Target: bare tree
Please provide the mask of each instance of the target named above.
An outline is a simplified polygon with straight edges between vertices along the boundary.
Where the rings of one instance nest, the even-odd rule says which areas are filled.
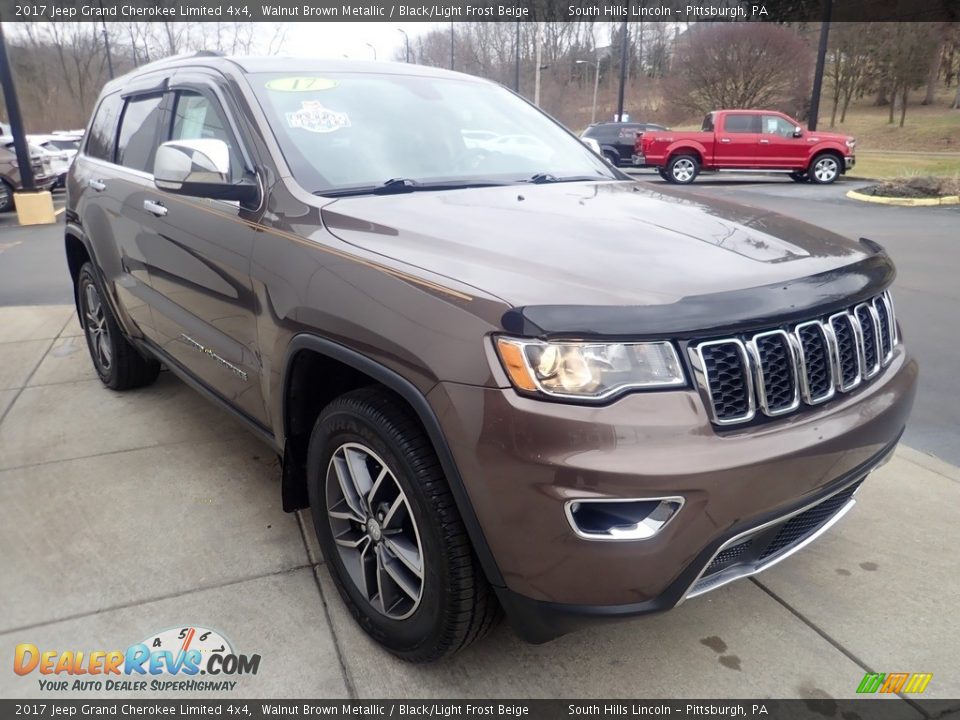
[[[673,63],[674,78],[676,85],[675,101],[691,109],[702,112],[717,108],[771,107],[788,102],[797,103],[799,91],[808,81],[812,56],[811,48],[794,30],[780,25],[755,23],[719,23],[702,26],[694,25],[687,29],[678,47]]]

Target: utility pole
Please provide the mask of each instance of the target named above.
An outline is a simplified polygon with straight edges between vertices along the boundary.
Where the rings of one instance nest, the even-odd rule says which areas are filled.
[[[815,131],[817,127],[823,78],[832,10],[832,0],[824,0],[824,10],[821,28],[816,66],[809,113],[808,127],[810,131]]]
[[[541,63],[542,59],[542,23],[536,22],[535,69],[535,84],[534,103],[538,108],[540,105],[540,100],[541,78],[542,67]]]
[[[107,64],[109,77],[111,80],[115,77],[108,33],[106,22],[102,19],[102,33],[104,41]],[[101,11],[103,11],[103,5],[102,0],[99,4]],[[136,65],[136,54],[134,51],[134,61]],[[101,18],[105,17],[102,13]]]
[[[593,100],[591,118],[591,124],[596,123],[596,111],[598,86],[600,67],[599,59],[595,61],[585,60],[575,60],[576,64],[584,64],[593,65],[595,69],[594,85],[593,90]]]
[[[623,122],[624,108],[624,96],[625,90],[628,42],[628,21],[623,20],[621,30],[621,46],[620,69],[618,97],[617,121]]]
[[[520,89],[520,21],[518,20],[515,25],[515,60],[514,83],[514,89],[519,95]]]
[[[15,151],[22,184],[25,191],[31,192],[36,190],[30,155],[11,69],[2,28],[0,23],[0,83],[2,87],[9,121],[14,141]]]
[[[450,32],[450,69],[453,70],[454,69],[455,61],[454,63],[455,57],[454,55],[455,51],[455,47],[454,42],[455,40],[454,23],[455,22],[451,21]]]

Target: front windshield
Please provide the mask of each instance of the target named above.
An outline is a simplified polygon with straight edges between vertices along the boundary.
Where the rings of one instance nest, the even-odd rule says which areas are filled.
[[[543,173],[559,180],[575,177],[618,178],[602,160],[546,116],[505,89],[491,83],[466,79],[384,74],[339,72],[322,74],[261,73],[248,76],[294,176],[301,185],[314,193],[377,186],[390,179],[404,179],[419,183],[505,183],[523,181]]]

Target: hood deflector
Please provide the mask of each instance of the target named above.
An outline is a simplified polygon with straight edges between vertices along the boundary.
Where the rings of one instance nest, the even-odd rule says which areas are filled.
[[[541,305],[512,308],[502,316],[504,331],[514,335],[528,337],[615,337],[677,339],[712,336],[772,327],[831,313],[873,297],[890,287],[895,275],[893,263],[882,247],[869,239],[861,238],[860,243],[873,254],[852,264],[788,282],[704,295],[685,297],[673,304],[623,306]]]

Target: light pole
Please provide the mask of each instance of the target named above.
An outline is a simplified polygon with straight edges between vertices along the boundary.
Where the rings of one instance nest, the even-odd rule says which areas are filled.
[[[514,80],[514,89],[518,94],[520,90],[520,22],[518,19],[515,26],[515,57]]]
[[[595,61],[585,60],[576,60],[576,64],[584,64],[593,65],[595,69],[595,74],[593,92],[593,100],[591,118],[591,124],[595,123],[596,119],[596,110],[598,86],[600,66],[599,60]]]
[[[453,70],[454,68],[455,54],[455,34],[454,23],[455,22],[451,21],[450,28],[450,69]]]
[[[410,49],[409,38],[406,32],[401,28],[396,29],[404,36],[405,40],[405,62],[410,64]]]
[[[629,35],[628,24],[625,19],[622,23],[621,34],[621,46],[620,69],[617,118],[617,122],[624,122],[624,100],[627,60],[628,54],[628,45]]]
[[[828,37],[830,28],[832,11],[832,0],[827,0],[824,5],[813,86],[808,121],[808,129],[814,132],[817,128],[826,53],[828,46]]]
[[[376,49],[374,45],[370,43],[365,43],[367,47],[368,47],[372,50],[373,56],[373,60],[376,61],[377,59],[377,53]]]

